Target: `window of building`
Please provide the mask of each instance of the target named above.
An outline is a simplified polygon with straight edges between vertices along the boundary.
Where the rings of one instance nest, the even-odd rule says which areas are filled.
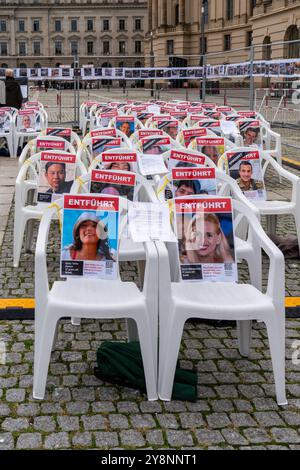
[[[120,54],[124,54],[125,52],[125,41],[119,41],[119,52]]]
[[[2,56],[6,56],[8,55],[8,51],[7,42],[0,42],[0,55]]]
[[[24,42],[19,42],[19,55],[22,56],[26,55],[26,43]]]
[[[173,55],[174,53],[174,41],[172,40],[167,40],[166,47],[166,51],[167,55]]]
[[[40,21],[38,20],[33,20],[33,31],[35,32],[39,32],[40,30]]]
[[[249,47],[252,45],[253,35],[252,31],[247,31],[246,34],[246,46]]]
[[[207,39],[208,38],[204,37],[204,50],[202,50],[202,37],[200,37],[200,54],[204,53],[205,55],[207,52]]]
[[[71,41],[70,46],[71,55],[77,55],[78,53],[78,42],[76,41]]]
[[[55,42],[55,55],[62,55],[62,42],[58,40],[56,41]]]
[[[94,51],[93,46],[94,45],[93,41],[88,41],[87,44],[87,54],[89,55],[93,55]]]
[[[0,32],[6,32],[7,28],[6,24],[6,20],[0,20]]]
[[[18,31],[21,32],[25,32],[25,21],[23,20],[19,20],[18,23]]]
[[[231,50],[231,36],[230,34],[226,34],[225,36],[224,34],[224,51],[228,51]]]
[[[109,54],[110,52],[110,45],[109,41],[103,41],[103,53],[105,54]]]
[[[179,4],[176,4],[175,7],[175,25],[179,25]]]
[[[126,27],[125,26],[125,21],[124,19],[120,19],[119,22],[119,30],[121,31],[125,31]]]
[[[141,53],[142,51],[142,44],[140,40],[136,40],[138,41],[135,41],[135,53]]]
[[[250,0],[250,16],[253,16],[254,10],[254,9],[256,6],[256,0]]]
[[[61,20],[55,20],[55,32],[61,32],[62,30],[62,25]]]
[[[33,55],[41,55],[41,45],[39,41],[34,41],[33,44]]]
[[[104,19],[103,22],[103,30],[105,31],[109,31],[110,27],[109,21],[108,19]]]
[[[93,19],[88,19],[87,22],[87,31],[93,31],[94,28]]]
[[[72,19],[71,22],[71,32],[76,32],[77,30],[77,21],[76,19]]]
[[[229,20],[233,20],[234,16],[234,0],[227,0],[226,3],[226,19]]]
[[[141,19],[135,19],[135,30],[140,31],[142,29],[141,24]]]

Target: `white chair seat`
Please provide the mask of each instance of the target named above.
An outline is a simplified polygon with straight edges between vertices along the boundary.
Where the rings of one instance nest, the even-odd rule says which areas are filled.
[[[250,284],[245,284],[223,283],[219,282],[213,283],[198,283],[172,283],[172,292],[177,306],[184,306],[188,314],[197,313],[197,317],[211,317],[223,319],[226,318],[240,320],[247,319],[256,318],[262,311],[262,316],[266,316],[266,310],[274,311],[274,307],[271,298],[263,294]]]
[[[127,309],[129,314],[132,309],[140,308],[145,302],[145,298],[134,283],[128,282],[112,281],[108,281],[95,279],[74,279],[65,281],[58,281],[54,283],[48,297],[48,302],[49,308],[62,308],[65,315],[66,309],[70,312],[70,316],[74,316],[77,312],[82,317],[90,317],[95,318],[95,311],[99,312],[103,308],[101,312],[101,317],[112,318],[118,310],[120,313],[120,318],[122,318],[122,314]]]

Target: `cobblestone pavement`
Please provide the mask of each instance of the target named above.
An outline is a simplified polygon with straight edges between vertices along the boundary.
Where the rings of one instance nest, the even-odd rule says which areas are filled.
[[[71,325],[69,321],[61,321],[58,339],[51,358],[45,400],[40,402],[32,399],[33,343],[33,321],[0,321],[0,343],[6,347],[6,362],[0,366],[0,449],[162,449],[300,449],[300,365],[292,359],[294,341],[299,339],[300,320],[288,319],[286,326],[286,354],[288,407],[278,407],[275,400],[273,378],[266,330],[263,324],[254,324],[251,355],[247,360],[238,354],[236,328],[217,328],[205,324],[189,322],[185,325],[180,354],[180,366],[198,371],[198,398],[196,403],[176,401],[164,402],[148,402],[140,392],[100,381],[93,376],[97,348],[102,340],[122,340],[126,338],[125,323],[121,321],[83,321],[80,327]],[[33,254],[23,252],[19,269],[12,269],[13,209],[12,205],[1,251],[0,272],[1,297],[33,297]],[[51,282],[56,278],[60,241],[56,223],[51,229],[49,251],[49,273]],[[300,261],[286,262],[286,294],[294,296],[299,295],[299,269]],[[271,197],[286,198],[291,188],[285,184],[279,186],[278,179],[270,172],[267,177]],[[294,221],[287,217],[279,219],[278,233],[295,233]],[[123,263],[122,278],[128,280],[137,280],[136,264]],[[248,277],[245,265],[240,265],[240,278],[243,282]],[[264,258],[264,283],[266,279],[267,262]]]

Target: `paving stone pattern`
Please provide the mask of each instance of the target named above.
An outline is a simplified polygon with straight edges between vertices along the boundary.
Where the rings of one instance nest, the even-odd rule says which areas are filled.
[[[144,449],[289,449],[300,448],[300,366],[292,363],[293,341],[299,338],[300,320],[287,320],[286,329],[287,336],[286,353],[288,407],[278,407],[275,400],[273,376],[265,324],[254,324],[252,349],[249,358],[242,358],[238,353],[236,328],[217,328],[202,323],[188,322],[185,326],[180,354],[180,365],[198,372],[198,398],[196,403],[176,401],[164,402],[148,402],[145,396],[138,391],[102,382],[93,377],[97,346],[104,340],[126,340],[126,330],[124,321],[82,321],[81,326],[73,326],[66,319],[60,323],[58,340],[51,357],[45,400],[40,402],[32,399],[33,341],[34,325],[32,321],[0,321],[0,339],[6,346],[6,363],[0,365],[0,449]],[[0,288],[2,297],[30,297],[34,296],[33,281],[34,258],[32,253],[22,253],[19,269],[12,269],[13,211],[12,205],[2,244],[0,267]],[[57,279],[60,247],[58,225],[54,223],[50,233],[50,243],[48,249],[50,283]],[[299,296],[299,260],[286,262],[286,294]],[[268,185],[273,197],[285,198],[290,189],[286,183],[280,184],[270,171],[268,175]],[[281,217],[278,223],[278,233],[295,233],[294,221],[288,217]],[[137,280],[137,270],[134,263],[122,263],[122,279]],[[248,280],[247,268],[242,263],[239,267],[241,282]],[[267,259],[264,257],[264,283],[266,278]]]

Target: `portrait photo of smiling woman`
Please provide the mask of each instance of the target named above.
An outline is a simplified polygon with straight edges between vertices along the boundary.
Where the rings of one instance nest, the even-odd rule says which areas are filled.
[[[234,262],[234,255],[231,250],[230,245],[222,229],[218,216],[213,213],[206,213],[195,216],[189,221],[184,221],[183,231],[183,235],[180,241],[180,258],[181,264],[192,264],[229,263]]]
[[[73,243],[69,246],[63,248],[62,253],[62,259],[65,260],[102,261],[115,261],[110,251],[107,226],[105,225],[95,213],[87,212],[83,212],[76,221],[73,227]]]

